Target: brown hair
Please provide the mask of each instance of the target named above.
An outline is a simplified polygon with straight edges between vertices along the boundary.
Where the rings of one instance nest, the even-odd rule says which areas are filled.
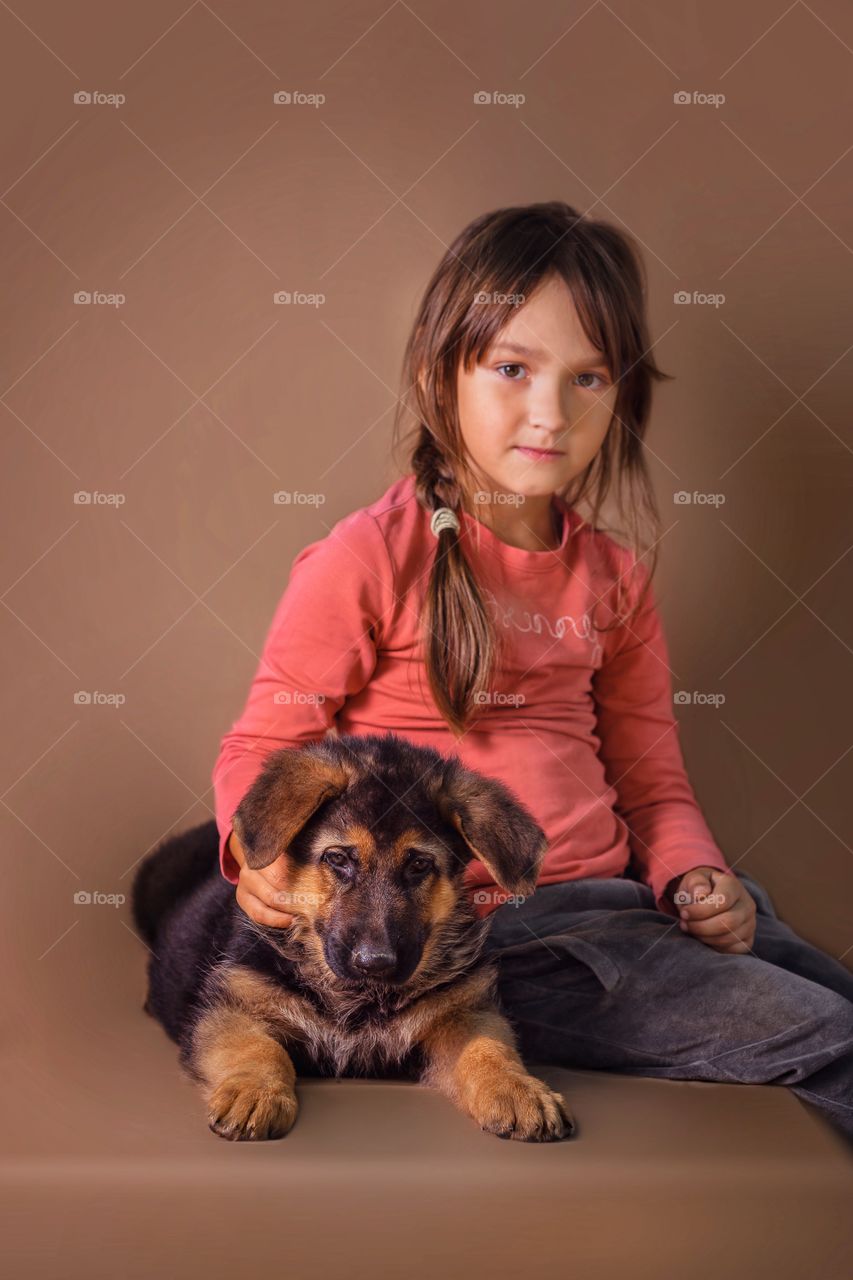
[[[486,353],[513,313],[519,297],[526,299],[549,277],[558,276],[569,286],[586,336],[605,354],[618,391],[610,427],[600,450],[584,471],[558,495],[571,505],[586,504],[588,524],[599,530],[602,506],[613,490],[619,515],[629,525],[624,537],[637,559],[652,551],[648,580],[634,610],[639,609],[656,566],[660,519],[642,445],[650,411],[653,380],[667,378],[650,355],[645,306],[645,274],[641,256],[628,236],[608,224],[585,217],[565,202],[554,201],[495,210],[472,221],[451,244],[426,287],[404,355],[404,381],[394,426],[394,448],[400,447],[400,426],[406,412],[414,417],[414,438],[407,445],[408,469],[414,472],[418,500],[429,513],[442,506],[474,514],[473,495],[479,485],[467,459],[458,418],[456,380],[460,359],[468,371]],[[447,527],[439,533],[422,612],[425,664],[434,701],[456,735],[464,734],[477,705],[477,692],[487,689],[501,646],[463,549],[459,532]],[[617,614],[613,623],[595,629],[605,631],[626,620]],[[644,549],[643,525],[652,531]]]

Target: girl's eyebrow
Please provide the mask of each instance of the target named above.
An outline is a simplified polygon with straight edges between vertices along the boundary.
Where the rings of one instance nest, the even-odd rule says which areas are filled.
[[[516,343],[501,340],[495,344],[493,351],[507,351],[512,353],[534,358],[547,354],[536,348],[532,348]],[[574,363],[579,365],[608,368],[606,356],[599,352],[582,354]]]

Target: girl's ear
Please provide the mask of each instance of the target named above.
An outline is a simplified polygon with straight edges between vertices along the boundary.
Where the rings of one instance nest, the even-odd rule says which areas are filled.
[[[342,794],[350,783],[350,773],[341,765],[304,749],[284,748],[266,757],[262,770],[241,801],[233,817],[233,826],[246,854],[246,864],[252,869],[260,869],[270,864],[287,849],[321,804]]]
[[[534,892],[540,865],[548,846],[546,834],[523,805],[500,780],[486,777],[464,767],[456,760],[449,760],[436,797],[437,807],[445,820],[455,828],[464,840],[470,855],[481,860],[501,887],[509,893],[525,895]]]

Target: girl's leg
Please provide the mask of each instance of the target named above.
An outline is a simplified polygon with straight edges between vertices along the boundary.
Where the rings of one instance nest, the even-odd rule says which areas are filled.
[[[682,931],[652,904],[646,887],[622,880],[584,880],[542,887],[518,907],[507,905],[496,910],[487,948],[499,958],[499,1000],[518,1033],[522,1053],[531,1060],[665,1078],[736,1083],[782,1084],[819,1109],[841,1131],[853,1139],[853,1003],[838,991],[754,954],[722,955]],[[779,934],[765,911],[757,918],[756,949],[777,944]]]
[[[737,872],[755,900],[761,927],[757,929],[752,951],[757,957],[825,986],[853,1001],[853,975],[841,962],[799,936],[791,927],[779,920],[766,888],[749,874]]]

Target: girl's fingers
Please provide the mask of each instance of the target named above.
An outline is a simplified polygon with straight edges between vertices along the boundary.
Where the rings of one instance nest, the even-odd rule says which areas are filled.
[[[242,910],[253,920],[262,925],[281,928],[289,927],[293,922],[293,915],[271,909],[259,898],[245,890],[237,892],[237,901]]]
[[[244,868],[241,872],[237,888],[237,900],[249,916],[259,923],[268,924],[279,927],[286,927],[292,923],[293,914],[282,909],[282,904],[276,901],[276,891],[256,873],[250,872],[247,875]]]
[[[733,941],[731,945],[720,944],[716,945],[711,939],[706,945],[713,946],[714,950],[721,954],[748,954],[751,950],[749,944],[743,940]]]
[[[690,920],[686,922],[691,934],[703,939],[719,936],[730,936],[747,922],[747,914],[741,911],[728,911],[705,920]]]
[[[754,924],[749,914],[725,913],[715,920],[694,923],[690,923],[685,931],[721,953],[739,953],[748,952],[754,939]]]
[[[733,918],[728,912],[716,922],[704,922],[700,925],[689,925],[684,932],[721,952],[741,952],[751,950],[755,934],[754,922],[750,916]]]
[[[262,922],[258,916],[252,916],[263,923],[271,923],[283,928],[293,923],[294,914],[289,908],[290,896],[280,883],[271,883],[262,872],[243,868],[240,875],[239,886],[243,893],[260,904],[265,910],[265,917]]]
[[[291,914],[288,910],[288,904],[289,900],[286,892],[283,888],[270,883],[268,879],[259,871],[248,871],[244,869],[241,873],[240,884],[246,892],[261,900],[267,908],[279,912],[284,911]]]
[[[743,897],[742,885],[733,876],[720,874],[715,877],[714,887],[711,892],[697,902],[691,903],[678,903],[679,911],[684,910],[688,913],[688,920],[703,920],[737,908]]]

